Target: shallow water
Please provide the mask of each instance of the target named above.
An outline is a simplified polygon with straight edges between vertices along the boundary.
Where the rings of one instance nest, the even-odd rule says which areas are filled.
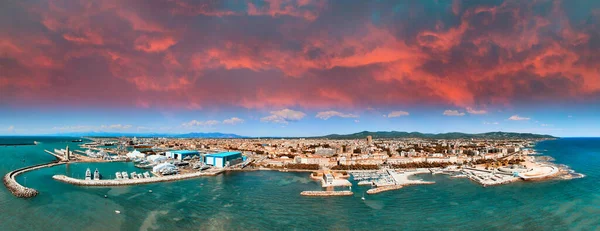
[[[581,179],[538,182],[520,182],[508,185],[484,188],[466,179],[456,179],[443,175],[419,175],[423,179],[437,182],[432,185],[411,186],[375,195],[367,195],[364,202],[360,198],[369,187],[353,185],[354,197],[324,198],[303,197],[299,195],[302,190],[319,190],[320,186],[315,182],[308,180],[308,173],[289,173],[264,171],[227,173],[217,176],[174,182],[124,187],[78,187],[55,181],[50,177],[56,173],[83,177],[86,168],[98,168],[101,173],[114,176],[115,171],[141,172],[130,163],[120,163],[72,164],[37,170],[18,177],[19,182],[38,190],[40,194],[36,198],[22,199],[14,197],[3,186],[0,190],[0,230],[168,230],[183,229],[206,230],[457,230],[597,230],[600,225],[600,167],[600,138],[550,140],[539,143],[536,148],[541,154],[553,157],[556,163],[569,165],[574,171],[587,175]],[[67,144],[74,148],[70,138],[28,138],[43,142],[36,146],[0,147],[0,156],[4,157],[0,165],[0,175],[16,168],[49,161],[54,159],[42,149],[64,148]],[[120,210],[122,214],[116,214],[114,210]]]

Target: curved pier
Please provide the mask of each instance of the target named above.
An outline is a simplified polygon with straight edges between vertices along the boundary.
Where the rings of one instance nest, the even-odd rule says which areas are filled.
[[[180,180],[194,178],[204,176],[212,176],[217,175],[223,172],[225,170],[220,170],[216,171],[208,171],[191,173],[185,174],[157,177],[138,179],[124,179],[118,180],[114,179],[108,180],[89,180],[77,179],[73,178],[63,175],[54,175],[52,178],[59,181],[75,185],[86,186],[122,186],[163,182]]]
[[[24,198],[28,198],[35,197],[38,193],[38,191],[32,188],[25,187],[21,185],[16,181],[15,177],[20,174],[30,171],[46,167],[51,167],[65,163],[56,162],[48,163],[30,166],[14,170],[6,174],[3,178],[3,183],[12,194],[17,197]]]

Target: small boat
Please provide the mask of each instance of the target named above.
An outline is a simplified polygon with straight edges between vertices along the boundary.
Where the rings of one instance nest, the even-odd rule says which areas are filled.
[[[151,176],[149,172],[144,172],[143,174],[145,178],[151,178]]]
[[[363,194],[361,198],[363,201],[365,200],[364,193],[363,191]]]
[[[100,178],[101,178],[98,170],[97,168],[94,172],[94,180],[100,180]]]
[[[116,172],[115,175],[117,180],[121,180],[122,178],[122,176],[120,172]]]
[[[115,210],[116,215],[117,214],[119,214],[122,213],[118,210]]]
[[[131,179],[138,179],[137,174],[136,172],[132,172],[131,175]]]
[[[129,174],[128,176],[127,172],[123,171],[121,174],[124,180],[125,179],[129,179]]]
[[[87,168],[85,175],[85,180],[89,180],[93,179],[91,177],[91,172],[89,168]]]

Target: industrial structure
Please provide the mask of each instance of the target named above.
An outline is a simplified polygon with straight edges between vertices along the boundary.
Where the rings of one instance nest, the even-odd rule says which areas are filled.
[[[212,154],[205,155],[205,162],[206,164],[221,168],[234,165],[242,162],[243,160],[242,153],[237,151],[233,151],[235,152],[224,152]]]
[[[190,157],[191,158],[195,156],[200,156],[200,154],[198,151],[186,150],[178,150],[176,151],[168,151],[165,153],[166,157],[173,159],[182,160],[186,158],[186,157]]]

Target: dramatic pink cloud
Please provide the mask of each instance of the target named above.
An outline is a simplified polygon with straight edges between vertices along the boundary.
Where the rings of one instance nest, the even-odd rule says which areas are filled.
[[[462,1],[376,2],[345,2],[318,0],[213,1],[162,0],[158,1],[66,1],[52,0],[39,3],[8,1],[0,4],[0,104],[43,104],[104,105],[134,107],[171,107],[185,109],[236,107],[270,110],[296,107],[342,111],[372,107],[402,108],[416,105],[467,109],[470,114],[484,114],[484,108],[535,103],[553,103],[559,101],[593,102],[600,97],[600,38],[598,34],[600,14],[596,11],[570,5],[565,1],[525,1],[507,0],[497,4]],[[77,101],[67,100],[77,96]]]

